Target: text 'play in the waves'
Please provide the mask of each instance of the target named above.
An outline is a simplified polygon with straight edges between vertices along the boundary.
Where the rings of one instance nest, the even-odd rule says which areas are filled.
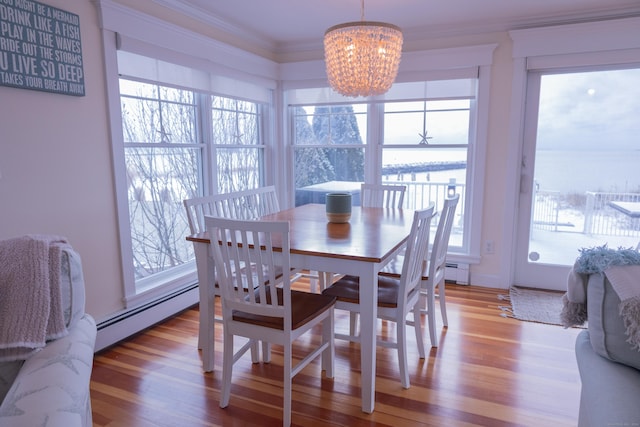
[[[31,0],[0,0],[0,85],[80,96],[85,96],[84,76],[79,16],[75,14]]]

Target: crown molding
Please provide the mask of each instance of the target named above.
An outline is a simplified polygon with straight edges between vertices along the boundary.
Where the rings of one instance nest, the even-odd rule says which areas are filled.
[[[176,52],[177,56],[187,55],[214,64],[220,69],[227,69],[241,75],[252,75],[277,81],[279,72],[278,64],[272,60],[211,38],[127,7],[110,0],[92,0],[96,5],[98,10],[102,28],[137,41],[160,47],[169,51]]]
[[[180,0],[151,0],[155,3],[180,13],[204,23],[224,32],[235,38],[242,40],[269,52],[273,52],[277,51],[277,44],[269,40],[263,36],[257,35],[246,30],[246,29],[224,20],[212,14],[207,10],[185,3]]]
[[[506,21],[501,20],[478,22],[462,22],[454,25],[448,24],[432,25],[422,28],[402,28],[406,44],[416,44],[436,38],[442,38],[512,31],[522,29],[581,23],[595,21],[618,19],[635,16],[640,16],[640,5],[635,4],[616,8],[606,7],[593,8],[577,14],[549,15],[535,15],[522,19]],[[322,55],[323,49],[323,38],[298,40],[290,42],[277,42],[261,34],[257,34],[248,29],[226,21],[206,10],[186,3],[182,0],[151,0],[155,3],[205,23],[228,34],[235,39],[271,53],[272,58],[289,58],[284,62],[295,61],[297,56]]]
[[[533,56],[568,54],[584,52],[636,49],[640,48],[640,16],[627,18],[587,22],[572,24],[551,26],[540,28],[533,28],[510,31],[509,35],[513,41],[513,58]]]

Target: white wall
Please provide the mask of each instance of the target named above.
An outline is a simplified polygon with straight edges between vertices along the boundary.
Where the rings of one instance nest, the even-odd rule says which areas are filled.
[[[88,1],[46,0],[47,4],[79,15],[84,66],[86,96],[78,97],[0,86],[0,240],[26,234],[45,233],[66,236],[82,257],[87,290],[87,311],[98,320],[122,308],[122,281],[117,234],[109,133],[107,123],[102,48],[95,6]]]

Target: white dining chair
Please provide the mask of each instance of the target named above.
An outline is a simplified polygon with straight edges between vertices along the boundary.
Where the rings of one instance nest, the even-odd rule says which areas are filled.
[[[425,260],[423,266],[424,274],[422,278],[420,307],[421,313],[427,315],[430,338],[432,347],[438,347],[438,338],[436,333],[435,302],[436,297],[438,299],[443,323],[443,327],[448,327],[448,321],[446,309],[445,275],[448,247],[456,209],[460,197],[458,193],[452,197],[445,199],[442,210],[440,214],[436,231],[429,255]],[[379,275],[398,278],[401,273],[400,268],[403,262],[403,256],[399,256],[381,271]]]
[[[363,183],[361,186],[361,207],[368,207],[397,208],[401,209],[403,206],[406,189],[406,185],[384,184],[380,185],[376,184],[367,184]]]
[[[362,183],[361,187],[360,202],[362,207],[396,208],[401,209],[403,206],[406,189],[406,185],[386,184],[370,184]],[[357,315],[353,311],[350,316],[350,333],[354,336],[357,324]],[[334,276],[326,272],[323,282],[328,285],[334,280]],[[321,290],[325,288],[321,286]]]
[[[183,201],[191,234],[203,233],[206,229],[205,216],[214,216],[227,218],[249,220],[280,211],[276,190],[274,186],[267,186],[236,192],[219,194],[188,199]],[[205,323],[211,321],[202,317],[204,311],[200,310],[198,348],[203,349],[206,345],[210,348],[211,360],[203,364],[213,369],[215,352],[215,340],[211,342],[206,338]],[[214,297],[219,295],[219,287],[214,273],[210,271],[208,285]],[[222,323],[222,317],[215,314],[215,303],[211,302],[210,312],[213,313],[213,323]],[[197,268],[205,268],[207,267],[198,265]],[[268,351],[264,347],[263,352]]]
[[[290,270],[290,252],[289,221],[247,221],[208,217],[204,217],[211,240],[211,255],[215,261],[222,300],[224,341],[222,385],[220,407],[227,408],[230,400],[233,364],[258,340],[283,346],[283,359],[284,383],[283,426],[290,426],[291,419],[292,378],[317,357],[321,356],[323,369],[329,379],[334,376],[334,359],[333,312],[336,297],[292,290],[290,276],[281,272]],[[317,345],[311,340],[304,340],[309,350],[303,359],[294,364],[292,346],[293,342],[320,324],[322,341]],[[234,352],[234,340],[236,336],[250,339],[238,351]]]
[[[187,213],[187,218],[191,234],[199,233],[205,231],[204,217],[208,215],[227,218],[244,219],[252,219],[280,211],[279,204],[276,191],[274,186],[266,186],[253,189],[193,198],[184,200],[183,203]]]
[[[430,226],[433,215],[434,205],[432,204],[429,208],[415,211],[411,231],[408,238],[404,260],[400,277],[378,276],[378,297],[377,314],[378,318],[396,322],[396,341],[378,339],[378,345],[397,349],[400,368],[401,385],[405,388],[410,388],[410,383],[408,370],[407,353],[406,324],[414,327],[420,358],[425,358],[425,354],[420,317],[420,293],[423,268],[423,261],[426,257],[429,249],[429,240]],[[356,276],[347,275],[339,279],[324,290],[321,294],[336,297],[336,309],[348,310],[352,313],[360,313],[359,298],[360,279]],[[351,341],[358,341],[359,337],[350,332],[350,335],[335,334],[336,338],[347,339]],[[408,313],[413,313],[413,320],[407,320]]]

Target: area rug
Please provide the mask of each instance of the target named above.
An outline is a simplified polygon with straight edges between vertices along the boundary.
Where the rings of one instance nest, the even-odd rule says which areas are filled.
[[[562,325],[560,318],[560,314],[563,306],[562,298],[564,292],[541,290],[513,286],[509,290],[509,295],[500,295],[497,297],[501,300],[510,302],[510,306],[500,306],[502,316],[526,321],[557,325]]]

